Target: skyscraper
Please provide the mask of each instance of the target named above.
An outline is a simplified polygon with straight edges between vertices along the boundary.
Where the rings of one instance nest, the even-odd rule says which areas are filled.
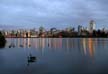
[[[78,25],[78,35],[81,35],[81,31],[83,27],[80,25]]]
[[[94,20],[91,20],[89,24],[89,32],[93,32],[94,29],[95,31],[95,24]]]

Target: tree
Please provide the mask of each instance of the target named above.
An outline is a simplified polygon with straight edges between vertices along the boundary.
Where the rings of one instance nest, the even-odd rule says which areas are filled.
[[[0,48],[6,47],[5,46],[6,42],[5,38],[0,31]]]

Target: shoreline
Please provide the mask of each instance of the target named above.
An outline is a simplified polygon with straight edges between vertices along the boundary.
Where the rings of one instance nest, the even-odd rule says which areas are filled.
[[[108,37],[4,37],[7,38],[108,38]]]

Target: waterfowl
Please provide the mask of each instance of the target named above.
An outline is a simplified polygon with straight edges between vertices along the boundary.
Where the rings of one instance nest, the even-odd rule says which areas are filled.
[[[35,62],[36,61],[36,57],[31,55],[30,53],[30,56],[28,58],[28,62]]]

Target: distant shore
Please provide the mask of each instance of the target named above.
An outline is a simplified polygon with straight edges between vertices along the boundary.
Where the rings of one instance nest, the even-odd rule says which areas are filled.
[[[7,38],[108,38],[108,37],[92,37],[80,36],[76,36],[74,37],[4,37]]]

